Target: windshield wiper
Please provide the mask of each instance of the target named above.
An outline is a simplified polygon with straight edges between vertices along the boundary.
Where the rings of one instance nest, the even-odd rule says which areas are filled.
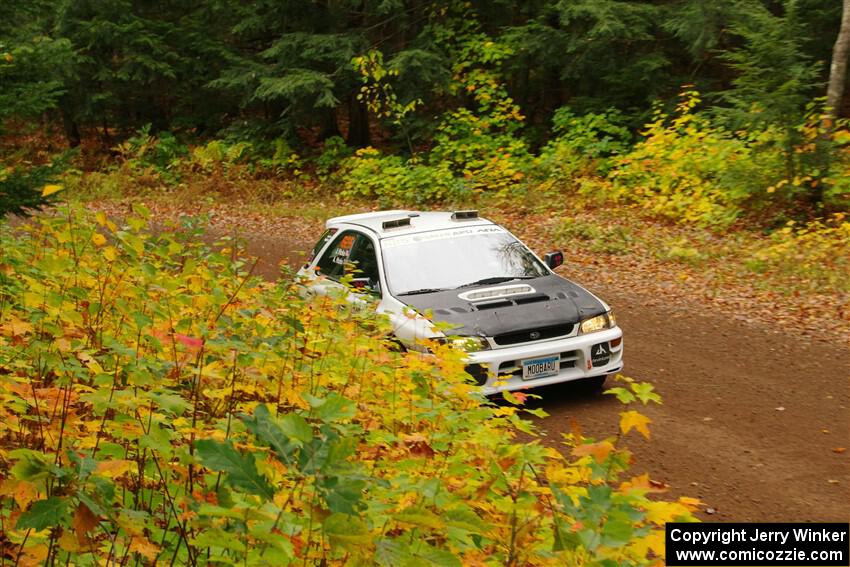
[[[488,285],[508,282],[509,281],[524,279],[533,279],[538,276],[525,276],[501,276],[485,278],[459,286],[455,289],[459,289],[479,285]]]
[[[446,288],[421,288],[423,289],[418,289],[395,294],[399,296],[433,293],[439,292],[448,290]]]

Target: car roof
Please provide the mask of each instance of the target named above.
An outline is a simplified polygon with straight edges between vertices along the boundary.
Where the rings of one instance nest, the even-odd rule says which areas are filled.
[[[326,227],[330,228],[342,224],[350,224],[359,226],[370,230],[382,238],[404,234],[412,234],[442,229],[455,228],[462,226],[470,226],[493,225],[492,221],[479,217],[463,219],[453,219],[453,212],[446,211],[387,210],[389,211],[378,211],[334,217],[326,221]],[[388,221],[403,220],[410,219],[410,224],[391,228],[384,228],[382,224]]]

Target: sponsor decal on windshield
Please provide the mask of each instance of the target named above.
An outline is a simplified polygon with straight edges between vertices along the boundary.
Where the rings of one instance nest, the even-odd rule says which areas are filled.
[[[483,234],[504,234],[508,232],[504,229],[497,226],[481,226],[477,227],[459,228],[445,230],[441,230],[409,235],[404,235],[388,238],[382,240],[382,245],[383,249],[412,245],[431,241],[452,239]]]

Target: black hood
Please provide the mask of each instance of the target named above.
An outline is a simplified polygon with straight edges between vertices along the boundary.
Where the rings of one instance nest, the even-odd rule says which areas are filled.
[[[514,296],[472,301],[461,299],[458,295],[477,289],[473,287],[409,296],[402,296],[398,298],[421,313],[430,310],[432,321],[448,323],[454,326],[447,334],[466,336],[487,336],[492,337],[508,334],[546,330],[563,329],[567,326],[573,326],[586,318],[605,313],[605,309],[598,299],[580,286],[554,274],[533,279],[518,280],[496,285],[482,285],[477,288],[494,288],[527,284],[533,287],[536,292]]]

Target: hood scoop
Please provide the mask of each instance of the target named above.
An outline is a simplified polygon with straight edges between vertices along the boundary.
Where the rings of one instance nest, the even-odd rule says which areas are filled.
[[[530,295],[519,297],[514,300],[516,304],[520,305],[539,302],[545,301],[549,301],[551,299],[550,296],[541,293],[541,294]]]
[[[536,290],[531,286],[527,284],[516,284],[512,285],[477,289],[458,294],[458,298],[465,301],[474,302],[489,301],[499,299],[509,300],[516,296],[518,296],[536,293]]]
[[[475,306],[479,311],[488,309],[492,309],[512,306],[513,304],[510,300],[506,299],[498,299],[496,300],[479,303]]]

